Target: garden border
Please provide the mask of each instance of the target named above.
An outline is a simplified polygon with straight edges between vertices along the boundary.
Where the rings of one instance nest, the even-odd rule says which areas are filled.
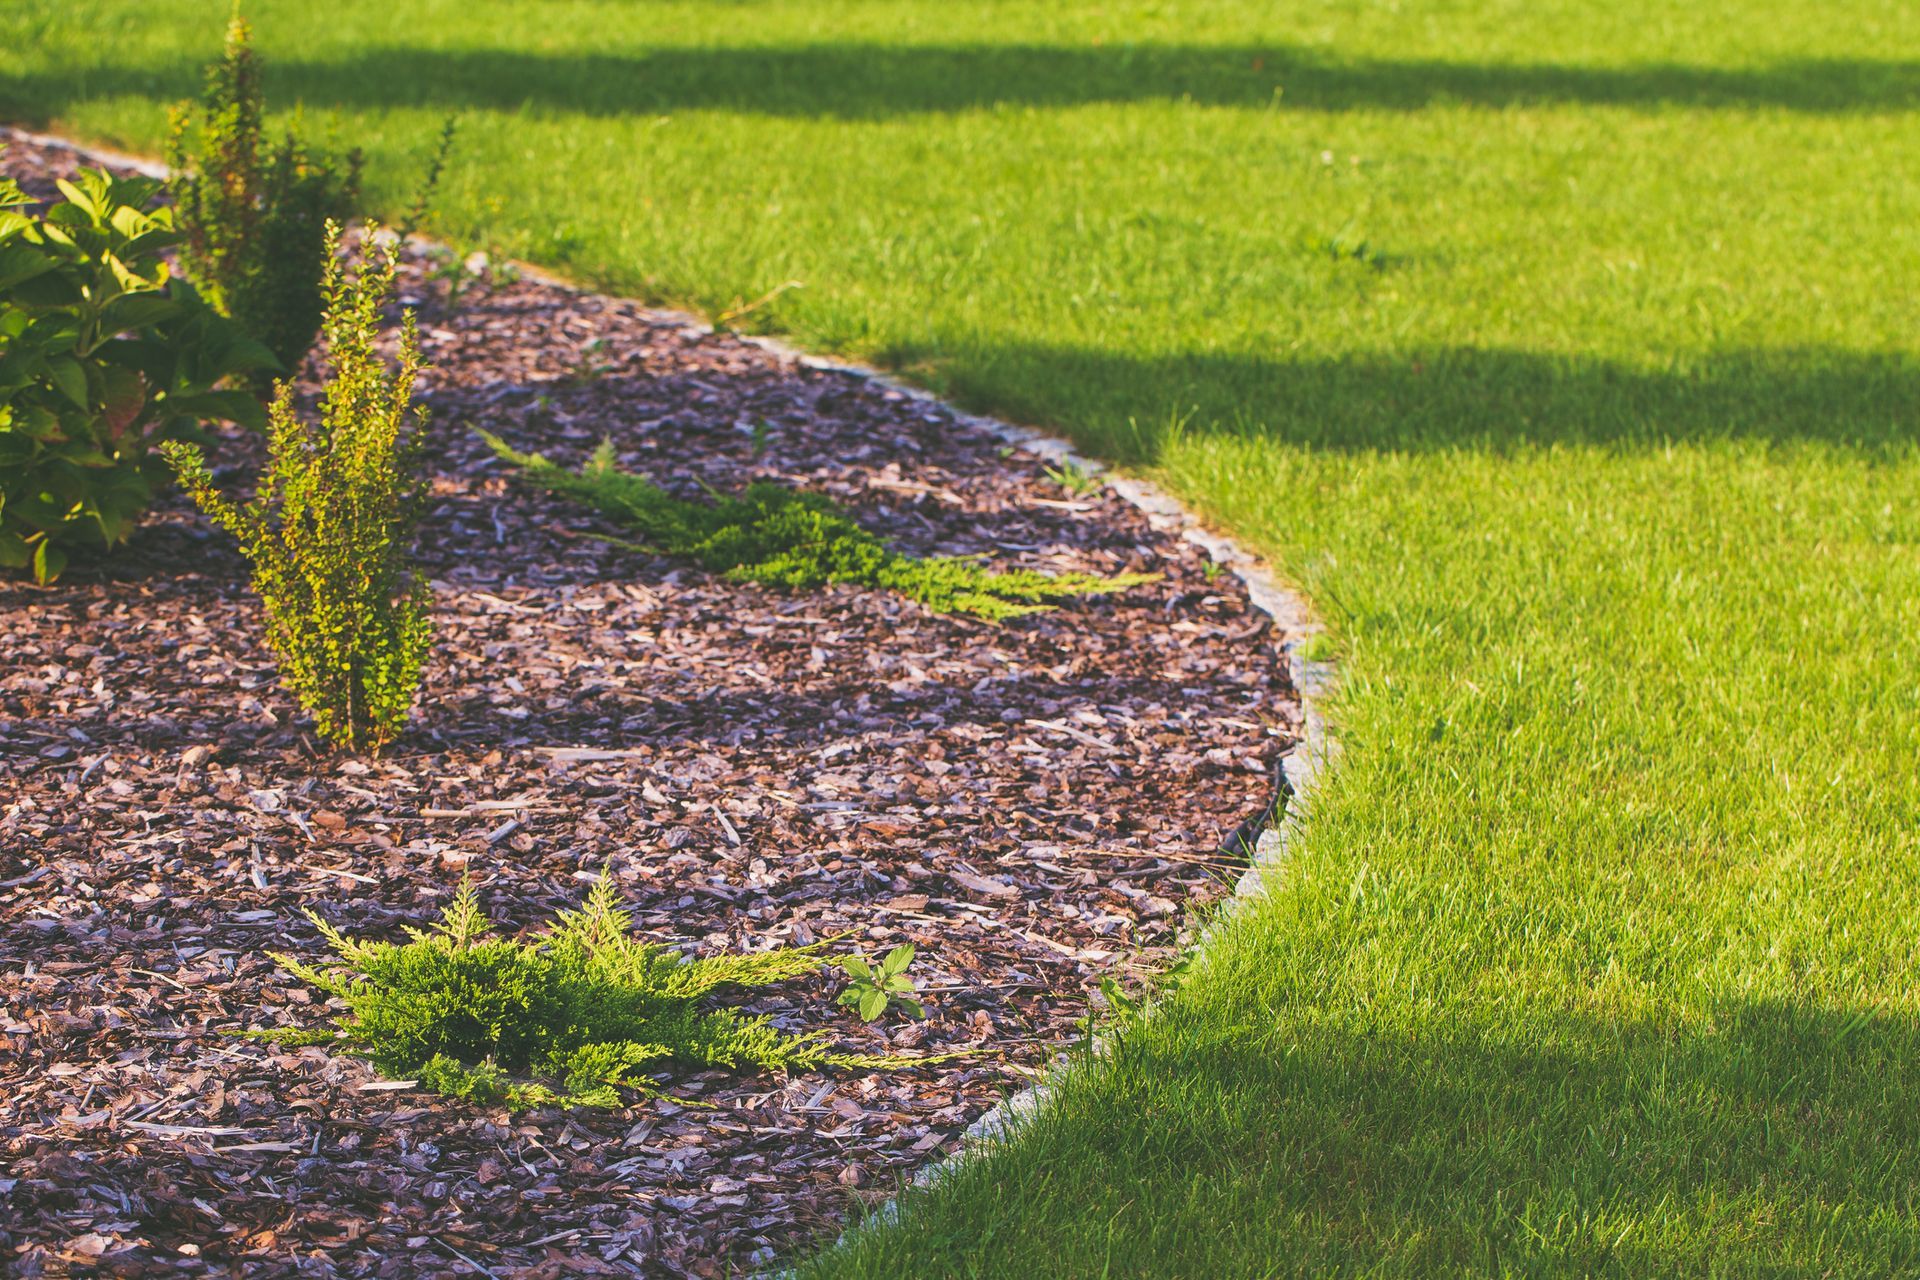
[[[1262,560],[1229,537],[1211,530],[1179,501],[1153,483],[1079,454],[1068,441],[1039,429],[960,409],[931,392],[864,364],[810,354],[779,338],[734,334],[746,342],[810,368],[840,372],[922,403],[938,404],[960,422],[985,431],[1024,451],[1059,466],[1073,466],[1104,479],[1121,498],[1145,513],[1157,527],[1172,528],[1242,582],[1254,607],[1269,615],[1285,636],[1289,678],[1301,702],[1301,737],[1279,761],[1278,791],[1271,815],[1253,844],[1251,863],[1201,933],[1195,949],[1204,948],[1221,927],[1266,893],[1307,815],[1311,795],[1339,750],[1324,712],[1338,676],[1334,661],[1309,659],[1301,653],[1303,640],[1326,630],[1302,595],[1278,579]],[[1049,1078],[1007,1096],[966,1128],[961,1149],[923,1168],[913,1179],[913,1186],[927,1188],[1016,1134],[1020,1125],[1044,1106],[1055,1085]],[[893,1220],[900,1208],[896,1196],[841,1232],[841,1244],[853,1234]],[[716,333],[715,327],[685,312],[656,309],[649,313],[702,334]],[[795,1272],[783,1265],[761,1274],[769,1280],[789,1280]],[[1110,1037],[1096,1034],[1091,1048],[1097,1055],[1110,1043]],[[1056,1059],[1054,1074],[1072,1067],[1065,1052]],[[534,267],[534,273],[564,287],[575,287]]]
[[[1325,630],[1304,597],[1274,576],[1263,561],[1226,536],[1210,530],[1184,505],[1156,485],[1079,454],[1066,440],[1041,430],[960,409],[927,390],[861,363],[814,355],[778,338],[732,333],[744,342],[807,368],[841,373],[922,403],[937,404],[961,423],[986,431],[1022,451],[1061,466],[1072,466],[1102,478],[1126,501],[1147,515],[1157,527],[1176,530],[1244,584],[1254,607],[1269,615],[1284,634],[1290,679],[1302,705],[1301,737],[1279,761],[1277,821],[1270,820],[1255,840],[1251,862],[1202,934],[1198,945],[1203,948],[1223,924],[1265,894],[1307,814],[1311,794],[1339,749],[1328,728],[1324,707],[1336,683],[1335,663],[1304,658],[1301,641]],[[1043,1080],[1005,1097],[966,1129],[961,1149],[923,1168],[914,1178],[914,1186],[931,1186],[996,1143],[1011,1139],[1022,1122],[1043,1106],[1055,1085]],[[163,179],[170,173],[165,165],[0,123],[0,134]],[[642,307],[646,318],[704,336],[721,330],[690,313],[668,308]],[[844,1232],[841,1238],[896,1216],[899,1201],[895,1197]],[[575,292],[581,286],[537,267],[515,263],[528,278]],[[1056,1073],[1068,1065],[1064,1053],[1053,1068]],[[784,1266],[765,1275],[789,1276]],[[1095,1037],[1094,1053],[1108,1041]]]

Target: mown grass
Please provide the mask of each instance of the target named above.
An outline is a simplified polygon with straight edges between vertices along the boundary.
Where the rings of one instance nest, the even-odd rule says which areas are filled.
[[[1920,12],[1902,3],[1449,2],[1112,4],[401,0],[339,12],[282,1],[254,6],[278,89],[369,147],[376,195],[397,207],[443,113],[463,119],[442,225],[607,286],[718,310],[800,280],[752,317],[811,344],[881,358],[972,403],[1052,425],[1155,475],[1294,576],[1332,623],[1345,663],[1336,723],[1346,750],[1275,896],[1232,928],[1193,981],[1014,1144],[808,1268],[810,1276],[1920,1275],[1920,358],[1912,283],[1920,273]],[[0,13],[0,110],[147,149],[215,42],[224,0],[20,0]]]

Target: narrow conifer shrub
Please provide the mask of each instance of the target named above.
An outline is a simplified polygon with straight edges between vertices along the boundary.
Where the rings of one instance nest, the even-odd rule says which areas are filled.
[[[162,447],[190,496],[215,522],[235,536],[252,566],[252,582],[265,607],[265,640],[278,659],[283,682],[314,718],[321,737],[346,750],[377,751],[403,727],[414,699],[430,637],[428,584],[412,565],[412,542],[425,488],[417,473],[424,414],[411,401],[421,361],[411,312],[403,319],[398,367],[390,369],[377,351],[382,307],[393,291],[398,249],[372,244],[359,274],[350,277],[338,253],[339,227],[329,225],[323,287],[328,374],[318,422],[309,423],[295,413],[291,383],[282,383],[269,412],[269,465],[252,500],[240,505],[218,492],[200,450],[179,442]]]
[[[260,1032],[278,1043],[340,1043],[366,1056],[385,1076],[410,1079],[448,1096],[516,1108],[551,1104],[613,1107],[666,1093],[655,1071],[671,1065],[744,1071],[782,1071],[830,1068],[879,1070],[943,1060],[837,1053],[819,1033],[796,1035],[779,1031],[764,1017],[744,1015],[724,1004],[726,993],[776,984],[820,970],[832,962],[822,952],[832,940],[805,947],[688,960],[670,948],[637,940],[607,878],[600,879],[578,911],[561,911],[547,929],[522,940],[495,937],[469,881],[431,930],[409,929],[406,943],[367,943],[350,938],[309,912],[337,959],[319,967],[276,953],[283,967],[348,1006],[333,1031]]]
[[[188,276],[210,301],[274,354],[289,375],[296,373],[321,328],[327,224],[349,218],[358,199],[362,159],[357,149],[337,158],[315,149],[287,130],[276,143],[266,139],[263,76],[247,22],[235,12],[221,57],[209,70],[199,112],[175,111],[168,153],[175,207],[186,238],[180,258]],[[264,394],[272,384],[269,373],[255,376],[255,390]]]
[[[717,494],[707,503],[679,499],[646,479],[619,470],[611,442],[604,442],[580,472],[570,472],[539,454],[518,453],[496,436],[481,432],[490,445],[532,484],[578,499],[641,534],[640,549],[687,558],[728,579],[796,589],[846,582],[896,592],[938,612],[967,613],[995,622],[1047,609],[1053,600],[1121,591],[1159,579],[1157,574],[1122,574],[1109,577],[1077,572],[1051,575],[1029,570],[994,571],[967,557],[914,558],[893,550],[825,497],[757,481],[736,498]]]

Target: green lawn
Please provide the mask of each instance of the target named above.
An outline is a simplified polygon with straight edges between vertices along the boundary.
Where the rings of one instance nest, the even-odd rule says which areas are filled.
[[[1034,0],[390,0],[341,6],[254,0],[272,93],[365,142],[378,199],[397,207],[443,115],[463,121],[442,227],[613,288],[719,309],[799,280],[755,316],[811,345],[880,359],[972,404],[1052,426],[1149,473],[1272,559],[1308,592],[1338,634],[1346,675],[1335,718],[1346,752],[1274,897],[1231,929],[1191,983],[1011,1147],[912,1202],[903,1220],[809,1266],[809,1276],[1920,1275],[1920,337],[1920,9],[1907,0],[1446,0],[1060,4]],[[0,113],[147,150],[215,47],[225,0],[15,0],[0,9]]]

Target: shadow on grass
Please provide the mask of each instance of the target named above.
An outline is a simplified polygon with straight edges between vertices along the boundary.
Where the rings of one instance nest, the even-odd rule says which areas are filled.
[[[791,47],[665,48],[624,53],[554,54],[511,49],[368,48],[328,61],[272,60],[269,89],[276,102],[347,108],[418,107],[619,115],[710,109],[786,116],[867,119],[998,106],[1069,107],[1083,104],[1158,101],[1310,111],[1413,111],[1449,103],[1491,108],[1568,103],[1644,108],[1773,109],[1812,113],[1903,111],[1920,107],[1920,61],[1805,58],[1725,68],[1666,63],[1583,66],[1551,63],[1476,64],[1424,59],[1351,59],[1283,44],[1064,47],[1037,45],[908,46],[839,42]],[[132,95],[173,101],[197,94],[202,75],[198,61],[164,66],[69,67],[0,84],[0,109],[21,119],[46,120],[87,98]]]
[[[1895,353],[1861,353],[1818,348],[1744,349],[1703,355],[1665,369],[1505,349],[1443,348],[1373,356],[1288,360],[1245,354],[1202,354],[1135,357],[1092,349],[1006,346],[934,355],[907,350],[893,352],[891,363],[920,370],[968,407],[1044,424],[1078,423],[1083,441],[1127,461],[1154,461],[1172,430],[1271,437],[1315,449],[1421,451],[1475,449],[1494,452],[1553,445],[1644,447],[1722,440],[1825,444],[1872,456],[1901,454],[1920,440],[1920,361]]]
[[[1911,1106],[1912,1065],[1920,1059],[1920,1025],[1912,1015],[1749,1002],[1720,1009],[1701,1027],[1541,1013],[1502,1036],[1457,1026],[1414,1036],[1384,1026],[1363,1032],[1309,1017],[1273,1031],[1274,1013],[1223,995],[1238,1011],[1231,1018],[1174,1007],[1100,1066],[1093,1089],[1069,1084],[1030,1140],[962,1168],[938,1196],[918,1192],[893,1230],[854,1236],[863,1265],[801,1269],[800,1276],[943,1274],[964,1260],[967,1274],[1130,1275],[1371,1274],[1902,1275],[1920,1259],[1919,1113]],[[1232,1223],[1231,1231],[1199,1231],[1196,1222]],[[1273,997],[1271,972],[1250,988]]]

